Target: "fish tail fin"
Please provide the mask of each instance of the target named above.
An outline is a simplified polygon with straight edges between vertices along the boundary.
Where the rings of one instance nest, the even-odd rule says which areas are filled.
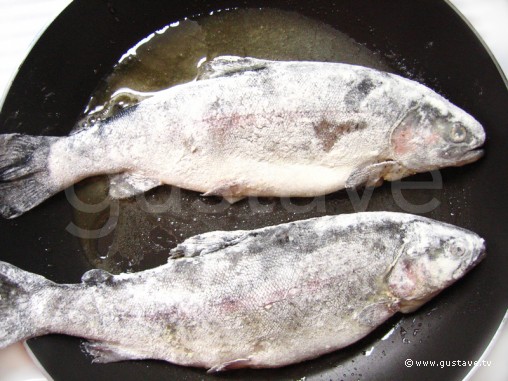
[[[50,180],[48,166],[48,158],[51,146],[59,137],[32,136],[17,134],[2,134],[0,138],[0,214],[6,218],[14,218],[33,208],[56,193],[60,191]]]
[[[30,307],[32,297],[35,293],[51,283],[50,281],[41,276],[27,272],[7,263],[0,261],[0,349],[8,346],[12,344],[40,334],[34,323],[34,319]]]

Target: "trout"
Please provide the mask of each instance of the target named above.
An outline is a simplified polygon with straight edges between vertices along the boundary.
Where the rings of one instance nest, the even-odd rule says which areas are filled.
[[[96,269],[85,273],[80,284],[56,284],[40,276],[26,272],[0,261],[0,348],[31,337],[53,333],[72,335],[87,338],[84,348],[99,363],[127,360],[158,359],[181,365],[206,368],[211,372],[247,367],[254,368],[279,367],[310,359],[340,349],[362,338],[397,312],[412,312],[469,271],[484,257],[485,249],[484,240],[474,233],[461,228],[414,215],[385,212],[368,212],[322,217],[248,231],[217,231],[191,237],[174,248],[167,264],[141,272],[115,275]]]
[[[0,134],[0,214],[7,218],[19,216],[58,192],[86,177],[103,174],[111,175],[110,195],[115,198],[127,198],[163,184],[167,184],[199,192],[206,196],[220,196],[233,203],[247,196],[308,197],[324,195],[344,188],[379,185],[384,180],[394,180],[417,173],[448,166],[461,166],[481,158],[485,134],[482,125],[470,115],[425,86],[400,76],[349,64],[317,62],[280,62],[238,57],[221,56],[204,64],[196,81],[169,88],[89,128],[65,137],[28,136],[21,134]]]

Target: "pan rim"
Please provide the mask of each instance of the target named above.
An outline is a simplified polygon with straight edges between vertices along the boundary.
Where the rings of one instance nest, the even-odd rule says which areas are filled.
[[[444,0],[461,18],[474,34],[476,38],[481,44],[483,48],[488,54],[492,62],[493,62],[502,78],[505,86],[508,90],[508,82],[507,77],[492,52],[478,32],[472,26],[470,22],[466,19],[464,15],[458,11],[454,4],[449,1],[451,0]],[[480,360],[486,356],[495,344],[495,341],[498,339],[503,327],[507,327],[508,309],[503,319],[502,319],[496,332],[493,336],[480,358]],[[67,7],[68,7],[73,3],[69,3],[52,21],[48,23],[44,29],[40,31],[36,38],[32,42],[26,53],[22,63],[24,63],[26,59],[39,39],[53,23],[58,17],[60,17]],[[10,81],[4,89],[4,93],[0,99],[0,109],[2,109],[6,98],[11,89],[12,83],[19,73],[19,66],[18,69],[14,71]],[[473,367],[463,380],[466,381],[470,379],[476,370]],[[28,351],[34,359],[37,359],[29,347],[25,342],[24,344]],[[40,368],[43,369],[42,365]]]

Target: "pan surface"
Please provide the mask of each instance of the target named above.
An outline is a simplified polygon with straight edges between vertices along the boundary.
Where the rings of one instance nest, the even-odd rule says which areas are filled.
[[[503,233],[508,214],[508,206],[505,196],[507,162],[502,155],[508,151],[508,93],[505,81],[483,45],[465,23],[445,1],[415,1],[393,0],[384,2],[360,0],[322,1],[194,1],[182,2],[155,0],[148,2],[130,1],[76,0],[60,15],[40,38],[23,64],[8,93],[0,114],[0,133],[16,132],[50,135],[65,135],[73,128],[93,92],[123,54],[144,37],[170,23],[221,9],[270,7],[290,11],[327,24],[380,55],[383,62],[434,89],[473,115],[484,125],[487,135],[486,156],[476,164],[441,171],[442,188],[403,190],[404,198],[420,205],[434,198],[440,204],[425,215],[473,230],[486,239],[489,255],[474,271],[413,314],[395,316],[363,340],[347,348],[308,362],[273,370],[243,370],[212,376],[206,375],[204,370],[180,367],[158,361],[126,362],[101,365],[91,364],[91,359],[80,351],[81,339],[57,335],[31,339],[28,344],[40,362],[55,380],[140,380],[214,380],[325,380],[462,379],[470,370],[469,366],[431,367],[406,367],[405,359],[445,361],[478,359],[490,342],[508,307],[508,261],[507,257],[508,237]],[[67,231],[77,215],[62,193],[20,218],[10,221],[0,220],[2,243],[0,259],[58,282],[75,283],[93,265],[84,242]],[[267,225],[275,218],[301,219],[301,215],[284,216],[278,212],[270,217],[250,216],[240,205],[219,219],[199,218],[198,230],[229,229]],[[403,206],[393,201],[393,184],[385,184],[373,193],[366,209],[404,211]],[[354,211],[347,192],[339,192],[326,198],[325,209],[314,208],[314,215]],[[138,263],[134,270],[165,262],[165,253],[161,252],[155,260]],[[170,211],[163,215],[162,224],[173,219]],[[409,180],[427,181],[429,176],[423,175]],[[184,204],[192,196],[183,195]]]

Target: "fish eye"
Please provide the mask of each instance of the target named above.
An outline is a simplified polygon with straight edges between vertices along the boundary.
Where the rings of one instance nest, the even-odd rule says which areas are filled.
[[[452,141],[456,143],[460,143],[465,141],[467,136],[467,132],[466,128],[462,125],[458,123],[457,123],[455,124],[454,124],[451,130],[450,137]]]
[[[455,240],[450,243],[449,249],[452,255],[456,257],[463,257],[466,253],[466,249],[464,245],[459,241]]]

